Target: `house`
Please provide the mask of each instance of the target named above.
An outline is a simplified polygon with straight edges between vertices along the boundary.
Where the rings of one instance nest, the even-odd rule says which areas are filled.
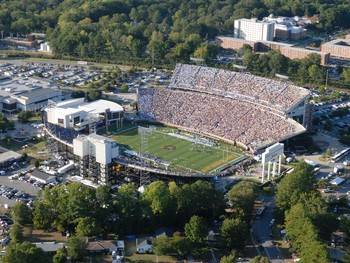
[[[56,182],[56,176],[54,176],[51,174],[46,173],[38,170],[34,170],[31,174],[30,179],[33,179],[41,183],[45,184],[52,183]]]
[[[219,234],[214,232],[214,230],[209,230],[207,236],[207,241],[208,245],[210,245],[214,246],[219,244],[218,234],[219,236]]]
[[[155,230],[155,234],[157,238],[160,237],[171,237],[173,236],[173,232],[172,230],[168,228],[162,227],[163,228],[159,228]]]
[[[67,247],[66,246],[66,244],[62,242],[61,243],[51,242],[36,242],[38,243],[33,243],[37,248],[41,248],[45,253],[51,254],[56,253],[58,249]]]
[[[88,239],[88,242],[87,251],[91,253],[117,253],[123,255],[124,251],[124,241],[120,240],[102,240]]]
[[[153,253],[152,244],[152,238],[150,237],[146,237],[148,238],[137,238],[136,241],[136,249],[137,253],[141,254],[148,253]]]

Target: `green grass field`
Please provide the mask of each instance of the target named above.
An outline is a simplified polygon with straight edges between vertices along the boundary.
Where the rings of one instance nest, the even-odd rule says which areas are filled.
[[[147,138],[143,140],[143,146],[142,153],[157,157],[162,160],[172,163],[172,165],[199,172],[210,173],[237,161],[243,156],[235,151],[228,150],[223,147],[211,146],[206,146],[202,144],[194,143],[184,139],[180,139],[167,134],[175,129],[157,127]],[[136,152],[140,152],[141,138],[137,128],[135,128],[125,132],[111,137],[113,139],[119,144],[126,148]],[[181,133],[183,135],[187,134]]]

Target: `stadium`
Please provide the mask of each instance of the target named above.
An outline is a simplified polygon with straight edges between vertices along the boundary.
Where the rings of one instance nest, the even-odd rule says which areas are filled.
[[[82,98],[58,103],[51,103],[41,111],[46,131],[52,141],[48,144],[60,154],[78,164],[79,175],[98,184],[115,184],[122,170],[129,169],[168,176],[175,176],[195,178],[221,176],[232,172],[249,160],[246,155],[258,152],[278,141],[282,141],[305,132],[309,125],[312,108],[306,102],[309,92],[290,83],[267,79],[244,73],[200,66],[176,64],[169,86],[165,88],[139,88],[137,93],[138,105],[138,117],[124,127],[124,116],[122,107],[115,103],[101,100],[87,104]]]
[[[151,122],[158,122],[184,130],[237,145],[253,153],[258,151],[276,142],[288,139],[304,132],[310,125],[311,113],[312,109],[306,103],[306,99],[309,95],[309,91],[286,82],[272,80],[248,74],[213,68],[191,65],[177,64],[169,87],[164,89],[157,89],[147,88],[138,90],[138,105],[140,118]]]

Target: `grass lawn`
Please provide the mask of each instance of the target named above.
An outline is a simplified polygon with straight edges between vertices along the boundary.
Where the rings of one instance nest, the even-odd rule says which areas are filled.
[[[177,261],[172,258],[167,256],[157,256],[153,254],[133,254],[132,256],[126,257],[126,262],[137,262],[142,263],[161,262],[166,262],[173,263]]]
[[[32,225],[28,225],[24,227],[23,236],[24,234],[24,239],[25,241],[36,242],[47,242],[51,241],[62,242],[66,242],[67,240],[65,236],[62,236],[62,234],[58,232],[46,232],[42,230],[34,229]]]
[[[16,151],[17,151],[21,150],[22,144],[17,143],[11,140],[3,139],[1,140],[0,141],[0,146],[9,150]]]
[[[174,129],[164,128],[157,128],[149,135],[147,135],[147,138],[143,143],[142,153],[145,154],[157,157],[162,160],[169,162],[173,165],[193,170],[199,172],[210,173],[242,157],[242,155],[231,150],[225,148],[213,146],[208,146],[201,144],[192,142],[188,140],[175,137],[168,134],[168,132],[174,132]],[[117,143],[128,149],[136,152],[140,152],[141,138],[137,128],[110,137],[118,142]],[[186,134],[182,133],[180,134],[187,136]]]

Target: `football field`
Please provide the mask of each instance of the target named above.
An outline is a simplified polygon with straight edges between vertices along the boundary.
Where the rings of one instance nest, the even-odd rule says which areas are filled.
[[[181,133],[181,134],[185,139],[174,136],[174,132],[178,131],[176,130],[168,128],[161,128],[157,127],[156,129],[147,129],[146,134],[141,137],[137,128],[132,129],[123,133],[110,137],[113,139],[120,145],[125,148],[139,153],[141,149],[142,154],[153,156],[170,163],[174,166],[180,167],[198,172],[209,173],[217,171],[231,163],[238,163],[243,157],[242,155],[222,146],[210,146],[197,142],[193,142],[194,139],[189,134]],[[142,142],[142,150],[141,147],[141,140]]]

